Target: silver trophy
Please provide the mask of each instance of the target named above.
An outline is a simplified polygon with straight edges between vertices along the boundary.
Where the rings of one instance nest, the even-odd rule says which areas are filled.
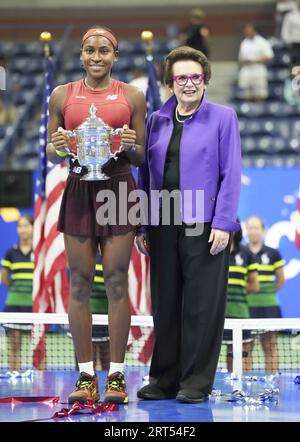
[[[102,180],[106,180],[110,178],[102,170],[102,166],[111,158],[117,159],[116,153],[112,154],[111,150],[113,137],[122,133],[122,128],[113,129],[100,118],[96,116],[97,109],[94,104],[91,104],[89,111],[90,115],[80,126],[72,131],[64,131],[70,137],[75,137],[77,148],[77,158],[80,164],[87,167],[88,171],[89,172],[80,179],[89,181]]]

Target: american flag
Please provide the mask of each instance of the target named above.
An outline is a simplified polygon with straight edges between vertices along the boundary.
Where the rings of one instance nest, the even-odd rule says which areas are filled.
[[[297,206],[296,223],[296,228],[295,243],[296,247],[300,249],[300,186],[299,184],[298,199]]]
[[[46,65],[42,112],[39,135],[39,157],[36,184],[34,219],[34,229],[33,240],[34,262],[33,297],[33,312],[49,313],[54,312],[63,314],[67,310],[69,295],[69,286],[66,269],[67,264],[62,234],[57,231],[57,222],[62,195],[68,171],[64,163],[55,166],[48,162],[46,154],[48,117],[49,117],[48,105],[51,92],[53,88],[53,62],[50,56],[45,58]],[[45,333],[45,326],[39,326],[33,328],[33,364],[36,369],[45,365],[46,356]]]
[[[129,271],[129,295],[131,306],[131,313],[135,315],[152,315],[150,293],[150,266],[149,257],[140,254],[136,246],[134,244]],[[130,345],[138,345],[139,361],[146,364],[151,357],[154,345],[154,335],[153,330],[148,327],[131,327]],[[156,72],[152,55],[146,56],[146,65],[148,76],[148,86],[146,94],[147,108],[147,118],[153,112],[161,107],[160,91],[158,85]]]
[[[150,282],[150,266],[149,257],[140,254],[136,246],[134,245],[131,258],[129,270],[129,294],[131,313],[133,315],[151,315]],[[137,351],[139,361],[146,364],[152,355],[154,341],[152,328],[148,327],[143,327],[136,326],[131,327],[128,345],[128,348],[136,353]]]

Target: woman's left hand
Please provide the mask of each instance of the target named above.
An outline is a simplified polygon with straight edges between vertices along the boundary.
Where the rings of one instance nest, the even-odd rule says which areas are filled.
[[[209,243],[213,242],[211,247],[210,252],[212,255],[216,255],[222,251],[227,247],[230,235],[229,236],[229,232],[224,231],[217,229],[213,229],[212,227],[211,232],[208,243],[209,241]]]
[[[129,129],[128,125],[124,125],[121,137],[121,142],[120,151],[129,151],[133,149],[135,149],[136,139],[136,131],[132,129]]]

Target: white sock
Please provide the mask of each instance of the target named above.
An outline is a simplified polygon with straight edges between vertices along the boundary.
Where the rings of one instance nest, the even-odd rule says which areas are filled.
[[[117,363],[111,362],[110,365],[110,367],[108,375],[109,376],[114,373],[117,372],[119,372],[123,373],[124,369],[124,363]]]
[[[92,376],[96,375],[95,374],[94,368],[94,364],[93,361],[89,361],[91,362],[79,363],[78,362],[79,369],[79,373],[84,372]]]

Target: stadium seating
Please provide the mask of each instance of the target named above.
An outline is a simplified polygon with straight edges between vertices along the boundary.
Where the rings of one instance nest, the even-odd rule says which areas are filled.
[[[237,82],[237,77],[232,87],[231,105],[235,108],[239,118],[241,139],[244,165],[257,167],[274,166],[294,166],[300,164],[300,144],[299,140],[300,134],[300,123],[299,119],[300,111],[300,105],[293,106],[284,101],[284,97],[283,93],[284,83],[290,76],[289,68],[290,60],[287,48],[282,41],[271,37],[270,41],[272,45],[274,53],[274,59],[268,66],[268,79],[269,95],[267,100],[260,102],[246,102],[241,99],[241,92],[238,87]]]
[[[244,164],[259,167],[272,164],[278,166],[286,164],[291,165],[298,164],[300,149],[300,123],[299,119],[300,105],[292,106],[284,101],[283,94],[284,81],[289,77],[289,57],[285,46],[279,39],[270,39],[275,55],[274,60],[268,65],[269,96],[266,101],[257,103],[243,102],[236,80],[232,88],[231,106],[235,108],[239,118]],[[38,42],[23,42],[15,43],[2,41],[0,45],[0,56],[7,59],[9,72],[7,89],[11,92],[11,103],[17,108],[17,117],[15,122],[7,128],[0,126],[0,161],[8,161],[16,167],[21,164],[25,167],[36,167],[39,126],[39,118],[42,100],[44,63],[43,46]],[[114,77],[128,83],[133,77],[133,69],[145,69],[145,51],[141,41],[121,40],[119,44],[120,57],[114,68]],[[60,84],[82,78],[83,72],[79,62],[79,52],[77,47],[70,51],[69,45],[67,50],[64,42],[56,42],[52,45],[54,56],[56,82]],[[164,58],[169,51],[178,45],[178,40],[172,39],[157,39],[154,43],[154,59],[158,61]]]
[[[28,169],[34,169],[37,165],[38,137],[39,133],[39,118],[41,109],[45,67],[44,62],[44,50],[42,44],[36,41],[30,42],[18,42],[2,41],[0,44],[0,56],[5,60],[7,73],[6,95],[10,100],[10,104],[15,106],[17,112],[15,121],[11,124],[5,127],[0,127],[0,161],[1,167],[8,167]],[[53,56],[53,62],[56,72],[59,70],[63,59],[64,47],[64,42],[54,42],[51,44]]]
[[[0,56],[7,59],[7,68],[9,72],[9,79],[7,88],[10,92],[11,102],[17,108],[17,118],[13,126],[13,135],[8,136],[6,127],[0,127],[0,160],[2,166],[8,165],[17,168],[35,168],[37,164],[37,156],[39,129],[39,118],[41,110],[44,75],[44,59],[43,46],[38,42],[19,42],[15,43],[2,41],[0,45]],[[57,83],[61,84],[80,79],[83,75],[83,71],[80,66],[78,46],[70,51],[70,45],[66,50],[66,42],[60,41],[51,44],[55,66],[55,75]],[[127,82],[133,80],[133,69],[145,69],[145,50],[141,40],[132,41],[128,40],[120,40],[119,45],[120,58],[114,67],[114,78]],[[178,45],[178,41],[173,38],[156,40],[154,46],[154,55],[156,60],[160,60],[172,49]]]

